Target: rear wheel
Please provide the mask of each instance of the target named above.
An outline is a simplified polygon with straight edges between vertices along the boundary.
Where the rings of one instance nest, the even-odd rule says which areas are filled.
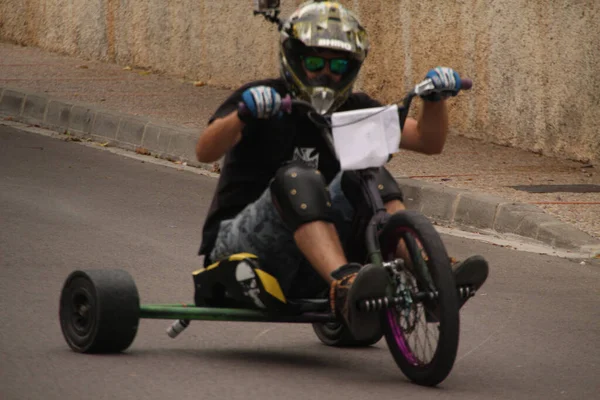
[[[349,329],[343,324],[339,322],[329,322],[325,323],[313,323],[313,330],[321,342],[329,346],[338,347],[367,347],[375,344],[382,338],[383,333],[379,332],[372,337],[364,340],[358,340],[353,337]]]
[[[450,372],[456,359],[459,337],[459,304],[450,262],[440,236],[426,217],[413,211],[403,211],[393,215],[386,224],[380,235],[381,250],[386,261],[394,261],[398,242],[403,238],[406,245],[406,257],[410,260],[394,268],[395,298],[401,299],[398,305],[387,309],[383,316],[382,324],[387,343],[395,361],[404,374],[418,385],[435,386],[444,380]]]
[[[130,346],[136,336],[139,320],[140,309],[138,292],[132,277],[126,271],[118,270],[90,270],[86,271],[76,271],[70,274],[66,280],[61,293],[59,313],[61,329],[66,342],[74,351],[84,353],[110,353],[121,352]]]

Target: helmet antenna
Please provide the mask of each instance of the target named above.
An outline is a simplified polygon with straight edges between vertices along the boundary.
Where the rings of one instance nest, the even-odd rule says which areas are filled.
[[[261,15],[268,21],[277,24],[280,31],[282,27],[282,23],[279,17],[280,12],[279,8],[280,4],[280,0],[254,0],[254,15]]]

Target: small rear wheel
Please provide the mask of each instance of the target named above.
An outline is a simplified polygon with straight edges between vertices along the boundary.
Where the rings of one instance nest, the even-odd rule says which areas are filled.
[[[379,332],[372,337],[364,340],[358,340],[354,338],[348,328],[343,324],[339,322],[329,322],[325,323],[313,323],[313,330],[321,342],[329,346],[338,347],[367,347],[375,344],[382,338],[383,333]]]
[[[74,351],[84,353],[115,353],[123,351],[130,346],[136,335],[139,322],[140,308],[138,291],[131,275],[125,271],[119,270],[89,270],[72,272],[66,280],[60,296],[59,315],[62,333],[67,343]]]
[[[406,246],[404,258],[410,260],[394,270],[395,293],[393,297],[402,299],[398,305],[388,309],[383,315],[382,325],[388,346],[396,363],[405,375],[415,383],[426,386],[435,386],[444,380],[449,374],[455,361],[459,342],[459,302],[449,259],[441,238],[433,226],[426,217],[413,211],[403,211],[393,215],[386,224],[380,235],[381,250],[385,260],[390,261],[396,259],[396,248],[402,238]]]

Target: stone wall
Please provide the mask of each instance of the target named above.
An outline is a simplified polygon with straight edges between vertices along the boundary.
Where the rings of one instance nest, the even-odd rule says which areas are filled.
[[[582,160],[600,161],[600,0],[458,0],[454,1],[412,0],[345,0],[345,4],[357,12],[371,35],[372,47],[357,87],[386,102],[398,100],[407,88],[422,78],[430,67],[440,65],[451,66],[474,80],[474,90],[451,101],[453,133],[560,157]],[[275,26],[252,14],[252,0],[0,0],[0,38],[53,51],[146,68],[230,88],[249,80],[277,75],[277,34]],[[282,0],[282,16],[288,15],[301,0]]]

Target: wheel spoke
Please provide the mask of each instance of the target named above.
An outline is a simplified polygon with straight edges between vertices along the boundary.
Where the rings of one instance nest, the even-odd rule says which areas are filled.
[[[395,319],[400,326],[408,349],[419,364],[425,365],[431,362],[435,354],[439,338],[439,322],[437,317],[434,312],[425,307],[422,301],[406,306],[406,305],[398,307]],[[414,294],[420,292],[417,278],[412,271],[408,269],[401,270],[397,277],[398,287],[411,293],[414,302]],[[436,322],[427,322],[427,315],[433,318]],[[419,258],[424,262],[428,259],[425,255],[422,259],[420,253]],[[431,286],[427,289],[435,290],[435,287]]]

